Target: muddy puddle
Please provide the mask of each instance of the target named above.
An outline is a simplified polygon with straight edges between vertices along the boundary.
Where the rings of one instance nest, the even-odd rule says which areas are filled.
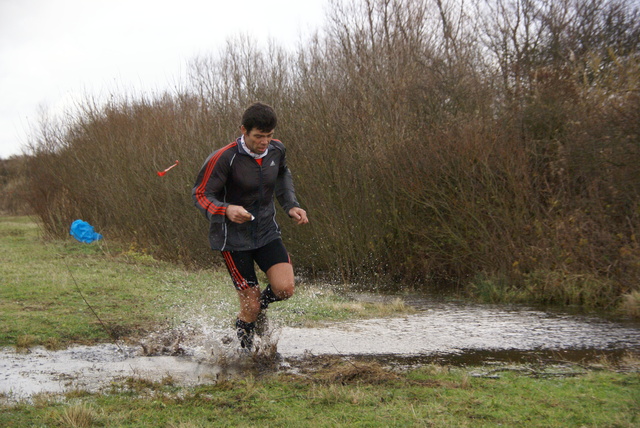
[[[0,350],[0,394],[12,398],[28,398],[37,393],[61,393],[72,390],[106,391],[116,382],[133,377],[157,382],[169,379],[175,384],[186,385],[202,384],[262,371],[295,371],[297,365],[319,356],[336,356],[357,359],[371,359],[396,367],[436,363],[473,365],[499,361],[514,362],[548,358],[577,361],[603,356],[614,357],[629,353],[640,354],[640,323],[516,307],[469,305],[433,302],[422,299],[405,299],[407,303],[417,309],[416,313],[399,317],[335,323],[315,328],[300,328],[285,326],[273,326],[268,337],[259,342],[259,351],[254,355],[247,355],[239,351],[231,330],[208,329],[204,326],[191,326],[154,334],[136,345],[110,344],[95,346],[80,346],[58,351],[36,348],[27,353],[19,353],[12,349]]]
[[[640,349],[640,323],[613,321],[591,316],[581,316],[515,307],[470,305],[419,301],[408,301],[412,306],[419,309],[418,313],[397,318],[365,320],[356,322],[337,323],[321,328],[304,329],[286,328],[281,333],[278,351],[285,356],[296,356],[307,350],[315,354],[374,355],[414,356],[419,355],[463,355],[470,352],[487,351],[519,351],[600,350],[604,351]]]

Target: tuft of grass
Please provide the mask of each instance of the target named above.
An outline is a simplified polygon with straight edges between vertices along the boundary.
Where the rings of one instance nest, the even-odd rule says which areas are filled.
[[[388,302],[381,302],[373,304],[374,312],[379,316],[387,316],[407,314],[412,314],[418,312],[415,308],[406,304],[401,298],[395,298]]]
[[[516,289],[509,285],[504,279],[497,277],[489,277],[485,275],[478,275],[467,287],[467,294],[484,303],[501,303],[512,302],[520,300],[521,293]]]
[[[50,337],[45,340],[44,345],[45,349],[52,351],[60,350],[65,348],[65,346],[60,340],[58,337]]]
[[[635,318],[640,318],[640,291],[633,291],[633,292],[626,294],[622,296],[621,303],[619,307],[619,311],[623,314],[630,317]]]
[[[86,404],[74,404],[64,408],[60,413],[58,419],[64,426],[74,428],[88,428],[93,427],[98,418],[96,411],[90,406]]]
[[[621,371],[640,373],[640,355],[631,353],[628,353],[622,358],[619,364]]]
[[[395,298],[388,302],[369,302],[353,301],[337,302],[332,305],[333,308],[339,311],[343,310],[351,313],[356,316],[381,317],[414,313],[416,312],[415,308],[409,306],[400,298]]]
[[[319,370],[314,370],[313,377],[324,384],[357,385],[365,384],[368,385],[375,385],[388,384],[397,381],[401,381],[401,376],[385,368],[377,362],[358,362],[348,361],[338,358],[327,358]]]
[[[21,335],[17,337],[15,345],[17,351],[22,352],[29,352],[31,348],[40,344],[39,338],[33,335],[29,334],[24,334],[26,335]]]

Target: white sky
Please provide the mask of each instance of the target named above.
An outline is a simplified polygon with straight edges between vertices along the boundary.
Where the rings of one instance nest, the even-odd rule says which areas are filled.
[[[89,95],[98,96],[110,94],[151,92],[171,87],[183,81],[187,62],[200,55],[219,52],[228,38],[246,33],[259,41],[274,40],[280,45],[294,48],[298,42],[323,25],[328,0],[0,0],[0,159],[20,153],[32,129],[37,127],[42,108],[54,115]]]

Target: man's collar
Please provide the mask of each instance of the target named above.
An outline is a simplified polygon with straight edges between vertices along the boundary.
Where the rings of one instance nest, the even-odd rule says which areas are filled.
[[[267,154],[269,149],[267,148],[264,153],[260,154],[258,154],[251,152],[249,148],[246,145],[244,137],[244,134],[240,137],[239,141],[239,145],[245,153],[255,159],[260,159],[266,156]]]

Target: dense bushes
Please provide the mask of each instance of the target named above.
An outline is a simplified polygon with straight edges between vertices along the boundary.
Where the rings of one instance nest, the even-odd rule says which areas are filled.
[[[191,205],[190,191],[196,172],[209,153],[236,137],[241,110],[256,99],[272,104],[281,116],[277,136],[286,143],[299,198],[311,216],[310,227],[285,226],[287,244],[300,271],[331,275],[345,281],[444,285],[492,295],[513,296],[526,300],[605,306],[638,289],[640,254],[635,232],[640,225],[640,181],[638,11],[623,1],[488,0],[474,10],[452,2],[409,0],[365,0],[357,2],[333,2],[324,30],[293,53],[244,38],[232,40],[219,54],[194,59],[184,91],[152,96],[115,96],[105,105],[90,100],[63,120],[44,122],[30,148],[31,203],[51,233],[65,233],[73,218],[83,217],[107,235],[127,239],[159,256],[198,265],[212,262],[206,243],[206,223]],[[154,174],[177,159],[181,165],[162,178]]]
[[[27,199],[27,185],[26,160],[24,156],[13,156],[7,159],[0,159],[0,213],[14,215],[30,214],[30,208]]]

